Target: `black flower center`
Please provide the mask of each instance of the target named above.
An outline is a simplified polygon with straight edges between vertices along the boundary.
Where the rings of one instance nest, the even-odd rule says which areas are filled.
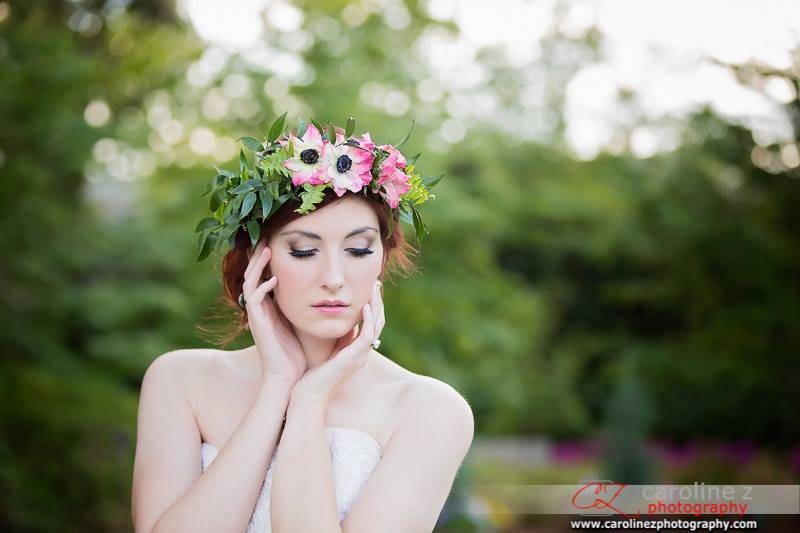
[[[309,148],[304,150],[300,154],[300,159],[306,164],[312,165],[316,163],[319,158],[319,154],[317,150]]]
[[[337,159],[336,168],[339,173],[346,173],[350,169],[352,165],[352,161],[350,157],[346,155],[342,155]]]

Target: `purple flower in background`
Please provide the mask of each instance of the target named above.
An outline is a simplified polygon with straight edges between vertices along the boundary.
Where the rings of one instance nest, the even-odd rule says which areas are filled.
[[[754,443],[750,441],[736,441],[738,442],[724,443],[719,446],[718,451],[721,456],[740,465],[745,465],[751,461],[756,455],[757,449]]]
[[[694,461],[699,457],[699,447],[695,442],[675,443],[669,442],[667,443],[662,443],[656,446],[658,452],[664,462],[671,466],[681,466]]]
[[[598,448],[597,444],[591,441],[566,440],[558,442],[553,446],[552,453],[552,459],[556,462],[566,463],[569,462],[575,462],[594,458],[598,452]]]

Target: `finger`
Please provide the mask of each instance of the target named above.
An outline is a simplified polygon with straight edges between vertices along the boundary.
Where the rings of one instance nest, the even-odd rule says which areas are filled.
[[[358,335],[358,331],[355,327],[347,334],[346,339],[346,345],[350,345],[353,341],[354,342]]]
[[[249,276],[257,267],[258,262],[263,256],[264,252],[267,247],[266,245],[266,241],[260,241],[255,250],[250,257],[248,263],[247,267],[245,271],[245,276]]]
[[[368,353],[367,349],[371,341],[370,334],[367,332],[372,332],[372,315],[368,302],[362,309],[363,320],[361,326],[359,334],[346,348],[341,351],[341,355],[336,358],[340,364],[345,366],[352,365],[364,358],[365,354]]]
[[[355,327],[343,336],[338,339],[336,345],[334,349],[334,354],[350,345],[357,336],[356,332]]]
[[[382,311],[381,314],[377,317],[376,322],[376,326],[374,336],[374,340],[378,340],[385,324],[385,318]]]
[[[379,338],[380,334],[382,331],[386,321],[385,318],[385,308],[384,304],[383,295],[381,291],[379,291],[379,300],[380,304],[379,319],[380,324],[378,328],[378,332],[375,338]]]
[[[379,282],[376,282],[374,293],[374,300],[375,302],[372,308],[373,310],[373,322],[372,339],[373,341],[378,338],[382,326],[381,321],[383,318],[383,305],[380,290]]]
[[[373,312],[370,304],[365,304],[364,309],[364,318],[363,327],[358,339],[355,341],[368,346],[374,340],[372,336],[374,332],[374,327],[375,321]]]
[[[263,283],[256,291],[260,296],[257,303],[263,309],[265,309],[271,324],[275,327],[279,325],[283,318],[283,325],[288,328],[290,327],[287,320],[282,315],[278,309],[276,303],[268,296],[274,293],[272,291],[278,282],[277,277],[274,276]]]
[[[378,282],[378,286],[376,290],[376,297],[377,303],[376,312],[376,316],[379,316],[383,314],[384,306],[382,288],[379,280]]]
[[[263,249],[265,248],[266,244],[266,240],[262,240],[257,243],[255,250],[249,255],[247,267],[245,271],[245,276],[251,271],[254,261],[259,258],[259,254],[263,253]]]
[[[365,362],[368,354],[370,354],[373,348],[372,345],[377,337],[376,335],[377,317],[373,311],[373,307],[369,305],[367,310],[368,318],[365,325],[362,343],[362,349],[359,349],[359,359]]]
[[[370,335],[372,331],[371,320],[371,314],[369,309],[369,305],[367,302],[362,308],[362,321],[357,325],[358,329],[358,333],[354,335],[355,338],[350,345],[357,351],[359,351],[370,342]]]
[[[277,276],[272,276],[271,278],[264,282],[257,288],[252,293],[248,301],[253,301],[253,303],[261,303],[265,298],[266,293],[272,290],[277,284]]]
[[[253,258],[252,268],[245,274],[245,279],[243,284],[243,288],[246,298],[257,287],[258,280],[263,272],[263,270],[271,257],[271,249],[265,246],[263,252],[257,257]]]

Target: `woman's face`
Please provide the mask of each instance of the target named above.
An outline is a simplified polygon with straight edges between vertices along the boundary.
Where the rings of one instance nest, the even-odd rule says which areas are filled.
[[[380,275],[383,264],[383,248],[376,214],[364,201],[353,197],[346,198],[317,209],[292,221],[276,233],[268,243],[272,253],[268,266],[269,272],[277,277],[278,283],[274,290],[274,299],[283,313],[297,329],[321,338],[338,338],[349,332],[361,319],[363,305],[369,302],[375,281]],[[347,306],[334,310],[314,306],[324,300],[339,300]]]

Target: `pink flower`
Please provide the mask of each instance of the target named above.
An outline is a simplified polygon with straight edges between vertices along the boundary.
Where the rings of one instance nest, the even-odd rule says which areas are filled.
[[[357,144],[363,148],[372,152],[375,146],[374,142],[371,139],[370,134],[367,132],[358,137],[350,137],[346,140],[355,141],[356,145]],[[337,145],[341,144],[346,141],[343,135],[344,131],[337,131],[336,140]]]
[[[411,188],[411,183],[401,183],[391,180],[387,180],[382,185],[383,190],[380,192],[380,196],[386,200],[390,207],[394,209],[398,207],[401,195],[407,193]]]
[[[404,170],[405,170],[407,163],[405,158],[402,153],[398,150],[392,145],[379,145],[378,147],[389,152],[389,156],[384,161],[382,166],[392,164],[390,165],[396,166]]]
[[[320,133],[313,124],[309,124],[302,139],[290,134],[288,142],[292,143],[294,156],[284,161],[284,166],[292,171],[292,183],[295,187],[306,183],[316,185],[327,183],[329,179],[326,174],[326,152],[330,150],[330,144],[322,138]]]
[[[340,198],[348,190],[358,192],[372,181],[372,176],[370,171],[374,157],[370,151],[346,145],[333,145],[329,144],[326,148],[325,155],[327,170],[326,179],[332,183],[335,192]],[[344,138],[337,135],[337,140]]]
[[[377,183],[383,186],[383,190],[379,193],[387,202],[391,208],[398,208],[400,196],[411,190],[411,185],[408,181],[408,177],[405,172],[406,165],[407,163],[404,156],[392,145],[382,145],[378,147],[389,152],[389,156],[381,163]]]

